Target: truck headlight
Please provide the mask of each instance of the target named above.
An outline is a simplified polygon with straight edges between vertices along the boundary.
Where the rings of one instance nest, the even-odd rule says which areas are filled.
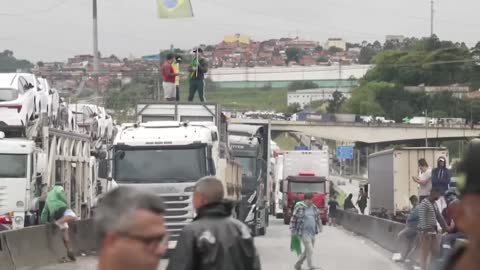
[[[16,216],[14,220],[16,224],[21,225],[19,224],[23,224],[24,220],[23,221],[23,217],[19,216]]]
[[[22,201],[17,201],[16,204],[17,207],[24,207],[24,202]]]

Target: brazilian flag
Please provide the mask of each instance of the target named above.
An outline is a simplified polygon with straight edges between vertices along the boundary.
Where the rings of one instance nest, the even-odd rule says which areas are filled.
[[[193,17],[193,12],[190,0],[157,0],[158,10],[158,16],[165,19],[172,18],[188,18]]]

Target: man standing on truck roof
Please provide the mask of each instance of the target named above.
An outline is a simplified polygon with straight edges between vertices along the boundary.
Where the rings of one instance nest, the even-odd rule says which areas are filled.
[[[108,193],[100,199],[98,206],[95,212],[94,221],[98,252],[98,270],[157,270],[161,258],[165,253],[168,246],[168,235],[166,231],[165,220],[165,207],[161,198],[156,194],[145,192],[141,192],[135,189],[123,186],[121,186]]]
[[[419,173],[418,177],[416,176],[412,176],[413,181],[419,184],[419,197],[421,203],[425,198],[430,197],[430,193],[432,189],[432,181],[431,179],[432,171],[427,162],[424,158],[421,158],[418,162],[419,169]]]
[[[193,101],[196,92],[198,92],[200,101],[205,103],[205,75],[208,70],[208,65],[207,61],[203,57],[203,51],[200,47],[192,52],[196,54],[189,68],[190,87],[188,101]]]
[[[233,204],[224,200],[224,188],[222,182],[216,178],[211,176],[207,176],[197,181],[195,185],[193,196],[193,205],[197,211],[197,215],[193,222],[185,227],[178,241],[174,252],[170,258],[167,270],[223,269],[236,270],[261,270],[259,258],[251,235],[247,226],[231,216]]]
[[[458,246],[445,262],[445,265],[440,269],[447,270],[473,270],[480,269],[480,180],[480,139],[473,139],[467,148],[465,157],[461,165],[463,174],[459,183],[459,187],[461,191],[461,198],[459,203],[455,204],[453,211],[453,217],[459,230],[465,233],[468,238],[468,243],[463,244]]]
[[[167,101],[175,101],[176,99],[176,90],[175,83],[176,77],[180,75],[179,74],[175,72],[175,71],[172,65],[174,60],[174,55],[170,53],[166,56],[166,60],[162,66],[163,83],[164,95],[164,96]]]
[[[183,59],[182,60],[182,56],[178,55],[175,57],[175,61],[172,65],[175,73],[177,74],[175,79],[176,91],[176,100],[177,102],[180,101],[180,65]]]
[[[77,218],[76,214],[69,208],[66,199],[64,189],[61,185],[61,183],[57,183],[47,195],[45,205],[41,214],[41,223],[44,224],[54,222],[57,227],[62,231],[62,239],[65,247],[67,251],[67,256],[70,260],[75,261],[76,259],[73,250],[69,235],[69,227],[68,223],[75,221]]]
[[[296,237],[300,237],[304,246],[304,250],[294,267],[296,270],[300,270],[303,263],[306,259],[309,269],[315,269],[312,263],[315,239],[315,236],[322,231],[322,224],[320,218],[320,211],[313,203],[313,193],[307,193],[304,197],[304,201],[298,202],[295,207],[291,220],[290,227],[292,238]]]

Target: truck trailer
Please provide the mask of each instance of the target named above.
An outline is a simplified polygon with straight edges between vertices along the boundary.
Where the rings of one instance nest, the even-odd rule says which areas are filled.
[[[377,216],[388,217],[392,219],[403,220],[406,213],[410,210],[411,206],[409,200],[410,196],[414,195],[418,196],[418,184],[412,180],[412,176],[418,176],[419,171],[418,166],[418,160],[424,158],[432,169],[436,166],[438,158],[443,157],[449,162],[449,151],[445,148],[407,147],[400,147],[371,154],[368,158],[368,178],[370,205],[370,213]]]

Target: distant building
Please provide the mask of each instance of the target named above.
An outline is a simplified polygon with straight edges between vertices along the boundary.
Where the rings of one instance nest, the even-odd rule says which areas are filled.
[[[251,40],[250,37],[241,35],[240,34],[236,34],[234,35],[229,35],[224,37],[224,42],[227,43],[235,43],[250,44]]]
[[[329,49],[332,47],[336,47],[341,49],[345,51],[346,51],[346,41],[340,38],[329,38],[326,43],[325,45],[325,49]]]
[[[303,109],[313,101],[324,101],[333,100],[333,93],[336,91],[340,92],[347,99],[351,97],[351,93],[352,89],[351,87],[345,88],[340,88],[333,87],[329,88],[323,88],[313,89],[299,90],[294,92],[288,93],[287,100],[287,105],[291,105],[296,103],[300,105],[302,109]]]
[[[406,36],[400,35],[387,35],[385,40],[387,41],[385,42],[392,41],[392,42],[396,41],[400,43],[404,41],[405,37]]]
[[[359,79],[363,78],[372,65],[359,65],[343,66],[340,77],[338,66],[298,66],[280,67],[276,66],[270,67],[236,68],[225,68],[225,63],[223,68],[210,69],[208,76],[214,82],[221,88],[260,88],[266,86],[277,88],[286,88],[291,82],[298,81],[310,81],[315,83],[322,88],[333,88],[338,87],[343,88],[356,86]],[[282,56],[274,56],[276,64],[281,64],[282,60]]]

